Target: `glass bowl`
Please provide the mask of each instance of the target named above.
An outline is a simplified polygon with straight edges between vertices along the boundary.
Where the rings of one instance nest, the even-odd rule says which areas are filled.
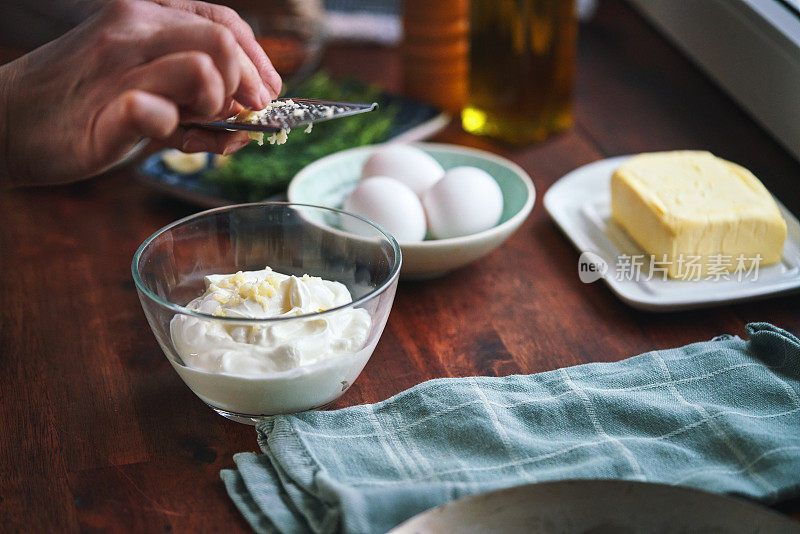
[[[132,273],[144,312],[158,342],[173,367],[191,390],[219,414],[233,420],[252,424],[263,417],[318,408],[338,398],[353,384],[373,352],[387,320],[395,294],[401,263],[401,251],[394,238],[369,221],[336,209],[292,203],[267,202],[229,206],[198,213],[168,225],[146,239],[133,256]],[[230,332],[240,327],[263,333],[261,339],[271,339],[273,343],[293,343],[290,332],[341,320],[347,313],[368,316],[365,341],[352,351],[326,352],[324,344],[315,362],[266,373],[235,373],[190,363],[208,355],[178,351],[172,332],[172,322],[190,321],[203,332],[223,328]],[[216,316],[188,309],[185,305],[205,292],[205,276],[263,270],[266,265],[276,272],[301,277],[306,274],[345,285],[352,297],[351,303],[318,312],[295,316],[252,319]]]

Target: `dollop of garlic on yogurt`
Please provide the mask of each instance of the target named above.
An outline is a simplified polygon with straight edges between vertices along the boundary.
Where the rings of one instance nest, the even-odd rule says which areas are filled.
[[[355,354],[365,345],[371,325],[371,317],[365,309],[347,308],[326,314],[312,315],[353,302],[352,297],[344,284],[306,275],[300,277],[278,273],[268,267],[259,271],[248,271],[225,275],[210,275],[205,277],[205,292],[185,306],[190,310],[209,315],[205,318],[177,313],[170,322],[171,337],[175,348],[186,366],[207,372],[243,375],[256,375],[283,371],[348,354]],[[265,323],[247,322],[247,319],[290,318],[309,315],[309,317]],[[213,317],[241,319],[244,321],[213,320]]]

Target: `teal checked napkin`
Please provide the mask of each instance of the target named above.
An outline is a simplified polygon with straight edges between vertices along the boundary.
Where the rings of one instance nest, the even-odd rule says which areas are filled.
[[[653,351],[614,363],[593,363],[526,376],[451,378],[427,381],[382,402],[331,411],[316,411],[274,417],[257,425],[258,442],[263,454],[242,453],[234,456],[236,468],[220,474],[235,504],[257,532],[380,533],[427,509],[474,493],[532,482],[562,479],[608,478],[663,482],[772,502],[800,494],[800,339],[766,322],[746,326],[749,341],[728,335],[674,349]]]

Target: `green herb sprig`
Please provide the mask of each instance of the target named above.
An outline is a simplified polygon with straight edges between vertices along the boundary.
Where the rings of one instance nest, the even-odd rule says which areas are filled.
[[[238,152],[221,167],[207,171],[201,179],[216,186],[226,198],[239,202],[259,201],[284,189],[293,176],[305,166],[320,158],[345,149],[385,141],[398,111],[398,106],[394,104],[382,107],[375,111],[338,120],[327,121],[315,125],[308,135],[301,130],[291,132],[286,143],[279,145],[266,145],[262,146],[252,143]],[[291,94],[304,97],[340,101],[365,102],[380,101],[382,93],[379,88],[351,80],[342,82],[333,80],[323,72],[314,75],[293,89]]]

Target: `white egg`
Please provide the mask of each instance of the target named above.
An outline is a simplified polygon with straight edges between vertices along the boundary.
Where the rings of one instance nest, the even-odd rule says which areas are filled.
[[[491,175],[479,168],[462,166],[453,168],[447,171],[442,179],[432,186],[423,196],[422,200],[430,231],[434,238],[441,239],[463,236],[486,230],[496,225],[501,218],[503,207],[503,198],[501,189]]]
[[[444,169],[433,157],[421,150],[407,145],[389,145],[378,149],[367,160],[362,170],[361,179],[368,179],[374,176],[387,176],[402,182],[420,196],[444,175]]]
[[[343,206],[344,210],[354,213],[378,224],[394,236],[400,242],[420,241],[424,239],[426,232],[426,220],[422,205],[416,194],[408,187],[396,179],[383,176],[377,176],[360,182],[353,192],[346,199]],[[359,221],[344,219],[345,229],[359,234]]]

